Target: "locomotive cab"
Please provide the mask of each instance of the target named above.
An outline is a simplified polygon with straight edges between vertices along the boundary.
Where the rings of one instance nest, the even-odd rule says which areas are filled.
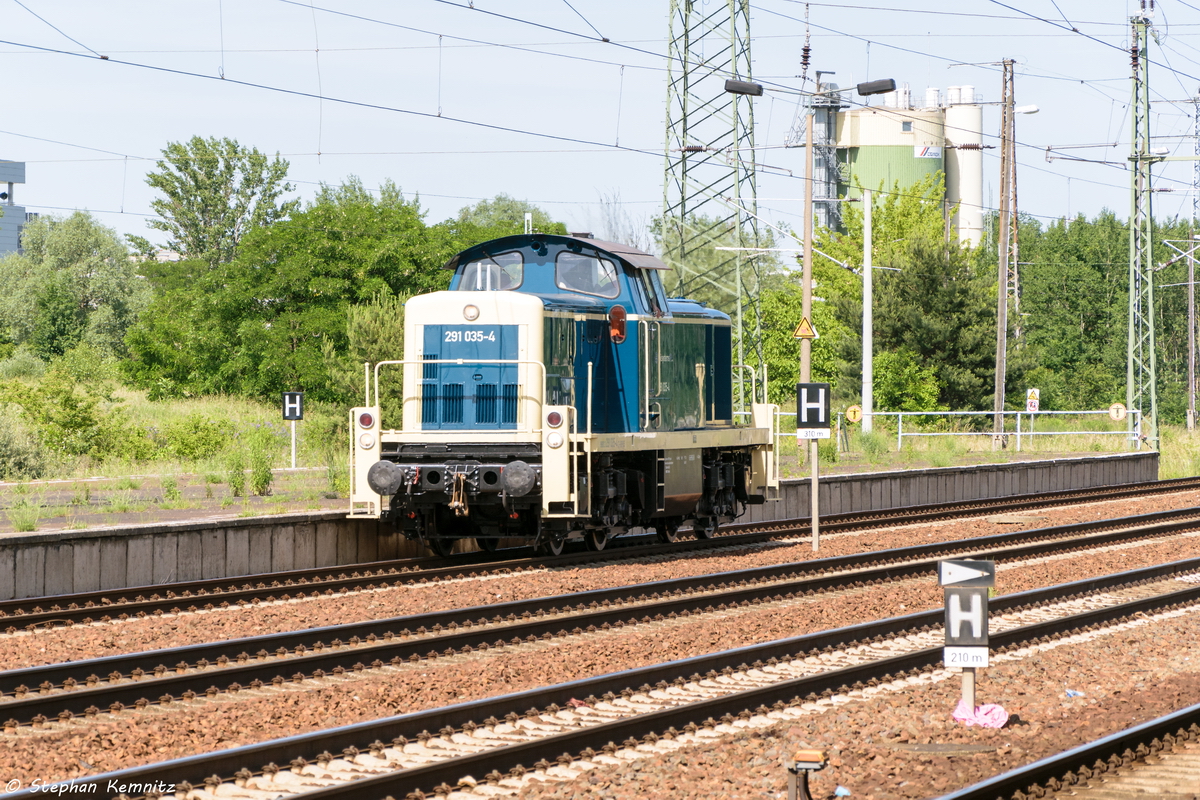
[[[734,519],[749,503],[762,502],[775,484],[772,405],[753,403],[751,424],[734,424],[731,331],[729,317],[694,301],[668,300],[662,288],[660,260],[632,247],[580,237],[528,234],[490,241],[462,252],[445,266],[455,271],[449,289],[409,299],[405,308],[405,351],[401,360],[379,362],[370,372],[365,406],[352,410],[351,517],[390,518],[404,533],[445,554],[459,539],[474,538],[484,550],[493,550],[501,539],[521,539],[557,553],[568,538],[581,538],[595,550],[611,537],[632,529],[655,529],[663,540],[674,540],[680,525],[690,522],[698,535],[710,535],[720,522]],[[397,419],[380,419],[381,406],[396,410]]]

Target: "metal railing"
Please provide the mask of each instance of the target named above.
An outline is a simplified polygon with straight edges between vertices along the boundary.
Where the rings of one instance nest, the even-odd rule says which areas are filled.
[[[897,416],[897,448],[902,449],[904,437],[969,436],[1015,436],[1016,452],[1021,452],[1023,438],[1038,436],[1112,436],[1128,438],[1130,449],[1140,449],[1142,440],[1141,431],[1141,418],[1137,409],[1128,412],[1133,418],[1132,426],[1121,430],[1075,430],[1039,431],[1035,430],[1037,418],[1045,416],[1110,416],[1107,410],[1075,411],[1004,411],[1001,416],[1006,424],[1010,417],[1016,421],[1011,431],[1005,423],[1000,433],[991,430],[977,431],[904,431],[904,418],[933,416],[940,417],[994,417],[994,411],[928,412],[874,412],[874,417]],[[1022,428],[1023,419],[1027,423],[1026,430]]]
[[[1109,416],[1108,410],[1066,411],[1004,411],[1003,415],[1006,422],[1011,418],[1014,422],[1011,428],[1006,424],[1002,433],[998,434],[992,430],[950,431],[904,430],[904,420],[923,417],[994,417],[994,411],[928,412],[899,412],[877,411],[873,413],[874,418],[895,417],[897,450],[902,449],[905,438],[935,437],[993,437],[999,435],[1015,438],[1015,450],[1021,452],[1023,440],[1031,440],[1036,436],[1104,436],[1127,437],[1131,451],[1140,449],[1143,440],[1142,431],[1142,421],[1137,409],[1127,412],[1133,419],[1132,429],[1127,427],[1120,430],[1066,430],[1036,431],[1036,418],[1047,416]],[[831,426],[835,431],[840,450],[849,449],[841,444],[846,439],[847,425],[844,419],[844,412],[837,412]],[[781,423],[776,423],[777,436],[786,436],[791,427]],[[776,419],[796,416],[795,412],[779,411]]]

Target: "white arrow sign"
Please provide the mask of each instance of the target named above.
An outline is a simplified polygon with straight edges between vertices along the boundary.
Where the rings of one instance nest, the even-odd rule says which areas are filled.
[[[960,584],[980,578],[990,576],[993,572],[988,569],[981,569],[968,565],[961,561],[939,561],[940,570],[939,583],[944,586]]]

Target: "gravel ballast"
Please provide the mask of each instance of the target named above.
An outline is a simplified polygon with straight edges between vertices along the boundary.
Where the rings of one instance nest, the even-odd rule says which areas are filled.
[[[61,779],[208,751],[236,745],[556,683],[587,676],[887,617],[940,606],[941,591],[931,579],[919,579],[878,587],[612,631],[374,671],[347,680],[327,679],[260,693],[245,692],[208,701],[175,704],[111,716],[7,734],[6,752],[13,763],[28,764],[31,775]],[[1163,542],[1116,546],[1099,553],[1044,558],[1025,565],[1004,566],[999,572],[997,591],[1003,594],[1200,555],[1200,535]]]
[[[1191,491],[1136,499],[1115,500],[1019,514],[1029,521],[1022,524],[997,524],[984,517],[871,531],[822,536],[820,553],[813,553],[808,539],[793,544],[777,543],[685,556],[520,573],[478,580],[466,579],[202,612],[40,630],[0,636],[9,645],[0,649],[0,669],[13,669],[131,652],[160,649],[287,631],[576,592],[790,562],[896,548],[916,544],[974,538],[1017,530],[1041,528],[1194,506],[1200,503],[1200,492]]]

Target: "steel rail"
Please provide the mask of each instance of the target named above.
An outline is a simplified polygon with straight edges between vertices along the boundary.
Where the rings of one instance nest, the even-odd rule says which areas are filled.
[[[425,557],[159,585],[0,601],[0,625],[13,629],[54,626],[220,608],[341,592],[578,564],[594,565],[598,560],[702,552],[708,549],[764,542],[786,535],[803,535],[811,522],[806,518],[725,526],[716,538],[648,546],[634,542],[599,553],[574,553],[548,557],[512,558],[511,553],[471,554],[448,559]],[[1018,496],[1012,498],[914,506],[870,512],[854,512],[821,517],[827,533],[953,519],[988,512],[1026,510],[1064,504],[1179,491],[1200,487],[1200,478],[1175,480]],[[420,564],[441,564],[422,570]]]
[[[935,800],[998,800],[1002,798],[1040,796],[1039,787],[1046,795],[1105,771],[1093,768],[1099,762],[1106,767],[1126,766],[1144,754],[1164,749],[1161,745],[1169,736],[1177,740],[1195,740],[1200,722],[1200,703],[1041,760],[962,789],[941,796]],[[1153,744],[1156,739],[1160,745],[1157,749]]]
[[[110,781],[129,784],[202,782],[211,776],[230,781],[240,772],[261,773],[266,765],[290,764],[298,758],[316,761],[318,755],[419,737],[431,730],[461,730],[466,725],[568,704],[572,699],[627,691],[648,691],[655,682],[695,681],[724,669],[747,669],[766,659],[793,659],[824,648],[851,645],[941,623],[943,611],[939,609],[596,677],[265,742],[73,780],[73,786],[103,788]],[[519,766],[654,735],[658,736],[688,725],[707,725],[720,718],[764,712],[775,704],[794,705],[822,694],[845,693],[855,687],[922,673],[941,662],[943,648],[935,647],[609,722],[526,743],[506,746],[417,768],[400,770],[302,794],[303,800],[320,800],[401,797],[412,791],[432,792],[440,784],[456,785],[463,776],[509,771]],[[1032,642],[1200,601],[1200,585],[1018,628],[990,636],[992,650],[1016,648]],[[1091,586],[1121,579],[1124,584],[1137,582],[1144,569],[1016,594],[992,601],[993,610],[1015,609],[1083,593]],[[16,800],[37,797],[37,793],[27,790],[9,795]]]
[[[1096,522],[1001,534],[981,539],[918,545],[903,549],[799,562],[483,606],[113,656],[0,672],[0,698],[15,693],[16,699],[0,699],[0,716],[17,723],[120,709],[130,704],[175,700],[177,695],[214,693],[364,669],[538,639],[691,614],[805,594],[934,574],[939,560],[950,555],[987,555],[999,561],[1019,560],[1069,549],[1084,549],[1126,540],[1168,535],[1182,529],[1200,527],[1197,515],[1147,526],[1147,518],[1176,515],[1172,511],[1102,522],[1114,530],[1078,537],[1096,528]],[[407,637],[430,630],[451,632],[436,636]],[[106,675],[131,681],[101,684]],[[555,615],[547,619],[532,619],[539,614]],[[71,682],[67,691],[53,691]]]

